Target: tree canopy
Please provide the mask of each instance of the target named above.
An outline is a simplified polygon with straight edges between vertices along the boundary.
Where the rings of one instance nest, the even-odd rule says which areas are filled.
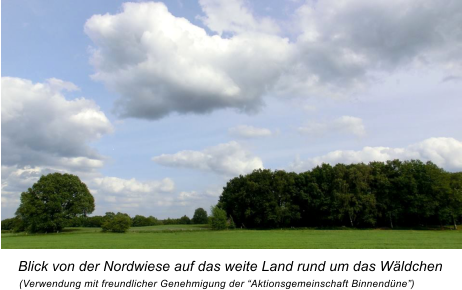
[[[228,227],[227,220],[227,216],[225,211],[219,207],[214,205],[211,209],[210,225],[213,230],[223,230],[227,228]]]
[[[197,208],[194,213],[192,220],[193,223],[196,224],[207,224],[208,222],[208,215],[206,211],[202,208]]]
[[[236,177],[230,180],[224,188],[218,204],[234,221],[238,227],[244,226],[254,228],[268,228],[298,226],[310,227],[337,226],[364,227],[379,227],[440,225],[451,223],[455,226],[462,218],[462,173],[448,173],[431,162],[424,163],[418,160],[406,161],[393,160],[386,162],[372,162],[368,164],[334,165],[324,164],[309,171],[297,174],[292,172],[264,170],[256,170],[248,175]]]
[[[60,231],[66,224],[68,220],[78,216],[85,216],[93,212],[95,207],[94,199],[87,187],[77,176],[69,174],[53,173],[41,177],[31,188],[21,194],[21,203],[16,213],[17,217],[22,220],[25,230],[33,232],[53,232]]]
[[[132,224],[132,220],[128,214],[117,212],[119,213],[115,214],[112,212],[106,212],[105,217],[104,215],[104,220],[101,227],[104,232],[109,232],[107,231],[118,233],[124,233],[129,229]]]

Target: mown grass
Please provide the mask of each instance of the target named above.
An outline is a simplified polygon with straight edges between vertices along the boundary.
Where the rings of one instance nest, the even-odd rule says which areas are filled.
[[[3,249],[16,248],[24,248],[95,249],[109,248],[114,249],[185,249],[210,249],[214,248],[237,249],[272,248],[297,249],[330,249],[334,248],[349,249],[389,248],[398,249],[421,248],[425,249],[438,248],[442,249],[447,248],[462,248],[462,230],[455,231],[451,230],[348,230],[291,229],[281,230],[240,230],[214,231],[208,230],[207,225],[170,225],[166,226],[143,227],[131,228],[129,232],[124,234],[104,233],[97,228],[69,228],[60,233],[27,235],[23,233],[18,234],[8,233],[1,235],[1,245]]]

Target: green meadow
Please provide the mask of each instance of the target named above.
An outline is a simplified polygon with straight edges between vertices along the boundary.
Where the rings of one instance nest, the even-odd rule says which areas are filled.
[[[62,233],[46,234],[2,233],[1,238],[2,249],[22,248],[37,249],[212,249],[217,248],[228,249],[347,249],[462,249],[462,230],[435,229],[431,230],[395,230],[373,229],[364,230],[354,229],[307,229],[237,230],[211,231],[207,225],[164,225],[166,226],[133,227],[126,233],[104,233],[98,228],[66,228]]]

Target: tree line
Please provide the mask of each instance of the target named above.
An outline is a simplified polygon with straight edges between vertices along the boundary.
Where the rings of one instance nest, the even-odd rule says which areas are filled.
[[[21,202],[14,218],[1,221],[2,230],[38,232],[59,232],[65,227],[101,227],[103,231],[124,232],[130,227],[177,224],[200,224],[209,223],[213,229],[237,228],[326,227],[346,226],[353,227],[414,227],[452,224],[456,230],[462,219],[462,172],[450,173],[430,162],[424,163],[418,160],[405,161],[393,160],[394,161],[352,164],[322,165],[302,173],[287,172],[280,170],[256,170],[249,174],[236,177],[227,182],[216,206],[212,207],[210,218],[203,208],[197,208],[192,219],[185,215],[181,218],[160,220],[152,216],[146,217],[139,214],[132,218],[128,214],[108,212],[103,216],[88,216],[95,208],[94,199],[87,187],[76,175],[54,173],[43,176],[30,188],[21,194]]]
[[[237,227],[257,228],[304,227],[334,227],[338,226],[359,227],[414,227],[452,224],[457,230],[457,223],[462,220],[462,172],[450,173],[430,162],[424,163],[418,160],[405,161],[393,160],[394,161],[351,164],[352,165],[338,164],[334,166],[324,164],[304,173],[287,172],[280,170],[256,170],[245,176],[241,175],[230,180],[225,187],[216,206],[224,210]]]
[[[205,224],[209,223],[209,218],[207,212],[202,208],[197,208],[192,219],[185,215],[180,218],[169,218],[162,220],[155,218],[157,217],[138,215],[131,217],[125,213],[106,212],[104,216],[100,215],[88,216],[81,215],[73,217],[63,222],[62,227],[58,231],[65,227],[80,227],[101,228],[105,231],[120,232],[124,232],[131,227],[139,227],[165,225],[198,224]],[[1,225],[2,230],[19,232],[26,231],[34,232],[19,216],[16,217],[2,220]],[[52,232],[53,228],[47,231]],[[46,231],[36,231],[35,232],[46,232]]]

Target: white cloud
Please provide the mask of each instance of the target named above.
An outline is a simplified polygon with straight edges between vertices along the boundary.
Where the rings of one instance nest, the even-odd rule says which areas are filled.
[[[96,46],[92,55],[92,62],[96,70],[92,78],[103,82],[121,95],[116,107],[118,113],[124,117],[136,117],[150,119],[160,118],[173,112],[184,113],[203,113],[219,108],[235,108],[248,112],[257,110],[262,104],[261,98],[276,80],[280,70],[290,55],[290,46],[287,39],[267,34],[240,35],[227,39],[217,36],[208,36],[205,30],[192,24],[186,19],[173,16],[163,3],[124,3],[122,13],[114,15],[94,15],[85,23],[85,32],[92,40]]]
[[[45,83],[33,83],[29,80],[7,77],[2,77],[2,165],[25,167],[45,166],[79,169],[88,169],[101,167],[103,163],[102,158],[97,152],[88,146],[89,142],[99,139],[102,135],[110,133],[113,129],[111,124],[105,115],[93,101],[82,98],[68,100],[62,95],[61,90],[76,90],[77,88],[74,84],[56,79],[51,79]]]
[[[462,43],[462,34],[460,28],[462,5],[461,1],[454,1],[441,6],[438,0],[431,0],[423,2],[419,0],[412,0],[404,2],[397,0],[372,2],[367,0],[349,0],[345,1],[327,0],[323,1],[310,2],[300,7],[297,12],[297,21],[301,32],[297,40],[300,57],[304,67],[302,71],[315,76],[320,83],[348,85],[354,87],[361,83],[371,73],[378,70],[392,71],[416,63],[427,65],[441,64],[443,66],[454,65],[454,61],[458,63],[460,70],[460,50]]]
[[[239,125],[241,126],[234,127],[229,129],[228,132],[231,136],[239,138],[253,138],[264,137],[268,137],[273,135],[272,131],[266,128],[260,128],[252,126],[244,125]]]
[[[92,62],[96,71],[93,77],[120,95],[115,110],[123,117],[158,119],[172,113],[202,113],[223,108],[235,108],[244,112],[251,112],[261,108],[265,95],[334,96],[345,96],[365,87],[376,72],[391,72],[414,65],[438,67],[454,74],[461,71],[462,33],[460,29],[462,2],[455,1],[442,5],[438,0],[411,0],[404,2],[397,0],[374,2],[367,0],[344,0],[308,1],[295,12],[293,22],[298,31],[285,32],[293,36],[290,41],[283,36],[277,21],[266,17],[256,17],[247,3],[241,0],[227,1],[203,0],[199,2],[205,14],[199,17],[208,28],[220,35],[208,35],[204,29],[191,23],[186,19],[173,16],[162,3],[125,3],[120,14],[93,15],[86,23],[85,31],[95,44],[92,56]]]
[[[366,133],[365,127],[361,118],[354,117],[350,116],[343,116],[332,121],[323,123],[317,122],[312,122],[303,127],[299,127],[298,131],[303,134],[313,136],[319,136],[337,132],[342,133],[348,134],[352,134],[358,137],[363,137]]]
[[[226,1],[214,0],[198,0],[201,6],[206,15],[205,17],[199,17],[207,27],[220,34],[227,32],[235,33],[262,32],[273,34],[281,31],[277,24],[271,18],[265,17],[258,19],[255,18],[250,9],[243,0],[230,0]]]
[[[165,166],[187,168],[198,169],[206,171],[210,171],[227,176],[234,176],[249,173],[255,169],[263,168],[262,160],[258,157],[253,156],[238,143],[234,141],[228,143],[220,144],[216,146],[206,148],[201,151],[184,150],[174,154],[164,154],[152,158],[153,161],[157,163]]]
[[[143,183],[138,181],[134,178],[130,179],[123,179],[115,177],[105,177],[101,178],[95,178],[94,183],[98,188],[98,190],[101,190],[115,194],[138,193],[144,193],[161,191],[164,192],[170,192],[174,190],[174,183],[171,179],[167,178],[160,181],[152,181]]]
[[[9,77],[2,77],[2,129],[1,133],[2,157],[2,216],[12,216],[19,203],[20,193],[27,190],[43,175],[56,172],[77,174],[82,180],[88,180],[98,174],[96,170],[104,166],[104,158],[87,144],[94,141],[113,131],[112,125],[105,115],[93,101],[82,98],[67,100],[62,93],[63,90],[75,91],[79,88],[72,83],[53,78],[44,83],[33,83],[28,80]]]
[[[6,216],[11,217],[14,213],[20,202],[20,192],[26,191],[34,182],[36,182],[41,175],[41,171],[36,168],[23,168],[19,169],[12,167],[2,165],[1,170],[1,195],[2,217]]]
[[[345,163],[345,164],[376,161],[384,161],[396,159],[405,160],[417,159],[423,161],[430,161],[447,170],[452,171],[458,171],[462,170],[462,142],[452,138],[444,138],[430,138],[418,143],[402,148],[380,147],[365,147],[361,150],[357,151],[351,150],[339,150],[330,152],[326,155],[310,158],[306,160],[296,160],[290,167],[290,169],[298,172],[311,169],[314,167],[323,163],[328,163],[333,165],[339,163]]]
[[[131,214],[139,214],[136,209],[149,207],[153,208],[161,206],[171,205],[175,198],[174,191],[175,185],[172,179],[166,178],[159,180],[154,180],[143,182],[139,181],[134,178],[130,179],[126,179],[114,177],[93,178],[88,184],[92,192],[95,196],[97,210],[100,214],[106,211],[120,211],[127,212]]]

